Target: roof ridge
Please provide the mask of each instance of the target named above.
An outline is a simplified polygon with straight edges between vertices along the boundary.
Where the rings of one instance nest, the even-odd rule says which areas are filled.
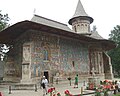
[[[47,20],[55,22],[63,25],[68,26],[68,25],[54,20],[46,18],[47,17],[43,17],[36,14],[33,15]]]

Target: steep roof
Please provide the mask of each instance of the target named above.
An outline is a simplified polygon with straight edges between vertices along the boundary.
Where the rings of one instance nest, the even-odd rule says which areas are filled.
[[[71,19],[69,20],[69,24],[72,24],[72,21],[73,19],[78,17],[81,18],[89,20],[91,24],[93,22],[93,18],[89,16],[88,15],[85,11],[82,4],[80,0],[78,0],[78,2],[75,13]]]
[[[50,19],[40,16],[39,16],[35,14],[31,20],[33,22],[34,22],[45,25],[56,28],[64,30],[73,32],[74,31],[70,29],[67,25],[68,24],[64,24]]]
[[[80,0],[78,0],[78,2],[75,13],[73,16],[74,19],[74,17],[83,16],[88,16],[88,14],[86,13]]]
[[[92,34],[88,37],[92,37],[92,38],[101,40],[104,39],[103,37],[99,35],[97,31],[96,31],[92,32]]]

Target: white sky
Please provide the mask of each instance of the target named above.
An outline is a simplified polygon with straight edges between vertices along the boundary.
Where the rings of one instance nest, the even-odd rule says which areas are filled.
[[[72,17],[75,11],[78,1],[79,0],[0,0],[0,11],[1,9],[3,14],[8,13],[8,15],[10,18],[11,19],[10,22],[12,24],[22,21],[26,20],[30,20],[31,19],[33,15],[34,9],[36,9],[35,15],[36,14],[50,19],[63,23],[68,24],[68,20]],[[81,1],[86,12],[89,16],[93,17],[94,21],[91,25],[91,30],[93,25],[96,25],[98,33],[104,38],[108,38],[111,30],[113,30],[113,27],[117,26],[115,25],[120,25],[120,11],[119,13],[120,5],[120,0],[81,0]]]

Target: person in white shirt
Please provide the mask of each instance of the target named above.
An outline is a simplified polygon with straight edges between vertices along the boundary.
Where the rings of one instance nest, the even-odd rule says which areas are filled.
[[[42,81],[43,92],[43,96],[45,96],[46,93],[47,95],[47,91],[48,81],[44,75]]]
[[[117,81],[118,91],[119,93],[120,91],[120,80],[118,83]]]

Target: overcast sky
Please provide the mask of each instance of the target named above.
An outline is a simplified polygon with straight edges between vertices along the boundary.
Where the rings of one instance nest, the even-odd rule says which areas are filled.
[[[11,24],[14,24],[18,22],[26,20],[30,20],[33,17],[34,9],[36,10],[35,13],[35,14],[54,20],[63,23],[68,24],[68,20],[72,17],[75,11],[78,1],[79,0],[0,0],[0,11],[1,9],[3,14],[7,13],[11,20],[10,21]],[[93,25],[96,25],[98,33],[104,38],[108,38],[111,30],[113,30],[113,27],[117,26],[115,25],[120,25],[120,0],[81,0],[81,1],[86,12],[89,16],[93,17],[94,21],[91,25],[91,30]]]

